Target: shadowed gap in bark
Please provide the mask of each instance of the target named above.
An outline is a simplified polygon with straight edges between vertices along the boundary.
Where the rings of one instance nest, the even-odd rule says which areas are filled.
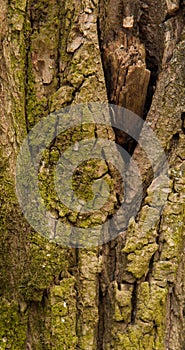
[[[142,60],[143,71],[141,71],[141,77],[150,70],[150,79],[146,78],[145,89],[142,93],[146,95],[143,103],[141,96],[139,96],[141,105],[137,104],[134,107],[134,94],[132,99],[133,105],[133,111],[145,120],[150,109],[158,77],[161,70],[164,47],[164,38],[161,27],[155,24],[156,18],[159,23],[163,20],[158,16],[159,8],[147,1],[148,5],[142,7],[143,3],[134,2],[112,1],[99,0],[99,14],[97,22],[97,28],[99,39],[99,43],[107,90],[108,102],[125,108],[132,109],[131,105],[126,95],[126,89],[132,89],[132,85],[139,84],[140,77],[134,81],[134,74],[129,76],[131,69],[135,69],[134,65],[139,65]],[[110,295],[103,295],[101,288],[101,280],[100,278],[99,295],[99,319],[97,348],[103,350],[107,340],[104,333],[109,333],[107,327],[109,327],[113,320],[108,320],[109,326],[107,326],[106,316],[107,312],[106,307],[107,305],[111,310]],[[120,145],[132,156],[134,152],[137,142],[129,135],[118,129],[114,128],[116,143]],[[104,257],[107,271],[111,269],[108,273],[109,277],[109,286],[112,281],[116,280],[115,271],[112,266],[108,264],[107,257],[112,253],[116,256],[116,241],[107,244],[107,253]],[[133,289],[131,301],[131,323],[134,324],[137,310],[137,301],[138,281],[133,282]],[[154,255],[150,262],[148,278],[152,272],[154,259]],[[133,14],[134,23],[126,22]],[[148,34],[147,25],[151,25],[152,29]],[[109,318],[112,318],[110,310]],[[135,86],[137,90],[140,86]]]

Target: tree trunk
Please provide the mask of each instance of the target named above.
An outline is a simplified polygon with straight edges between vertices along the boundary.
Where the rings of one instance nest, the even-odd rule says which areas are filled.
[[[183,350],[185,346],[185,305],[184,242],[185,136],[185,60],[184,1],[176,0],[101,0],[97,1],[83,0],[24,0],[2,0],[0,11],[0,92],[1,99],[0,138],[0,174],[1,178],[0,189],[1,206],[0,227],[1,236],[0,275],[0,349],[63,349],[106,350],[110,349]],[[84,217],[81,224],[69,211],[64,214],[47,179],[47,168],[50,173],[58,161],[60,152],[77,141],[94,136],[116,142],[127,151],[138,166],[142,178],[143,190],[142,202],[136,216],[130,219],[128,224],[114,225],[114,238],[92,247],[73,245],[66,247],[45,237],[34,230],[24,217],[16,195],[16,162],[22,142],[31,129],[50,114],[58,111],[67,106],[83,104],[90,102],[109,103],[121,106],[139,115],[155,133],[163,148],[168,162],[170,183],[168,187],[161,185],[162,158],[158,164],[160,168],[153,167],[142,145],[142,130],[129,119],[129,130],[139,130],[141,135],[137,142],[119,127],[122,123],[121,114],[114,115],[106,127],[96,123],[84,124],[83,128],[76,126],[50,144],[48,154],[40,167],[40,190],[51,212],[78,226],[88,225],[88,216]],[[105,176],[105,180],[113,183],[115,192],[108,211],[104,211],[105,218],[90,217],[90,224],[109,219],[120,206],[122,183],[114,167],[106,162],[106,169],[100,171],[102,164],[98,159],[98,166],[90,179]],[[131,177],[126,180],[133,200],[137,200],[136,184]],[[77,190],[81,191],[85,197],[87,183],[81,185],[76,172]],[[94,164],[91,159],[86,165],[92,169]],[[166,194],[165,201],[161,206],[161,200]],[[111,152],[117,152],[116,146]],[[114,177],[118,184],[116,188]]]

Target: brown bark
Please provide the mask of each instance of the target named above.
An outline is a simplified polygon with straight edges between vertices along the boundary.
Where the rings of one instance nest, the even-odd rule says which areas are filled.
[[[185,301],[184,246],[184,198],[185,178],[184,174],[185,158],[184,150],[185,80],[184,46],[185,42],[184,23],[184,2],[176,0],[94,1],[83,0],[73,1],[46,0],[34,1],[3,0],[0,9],[0,80],[1,111],[0,126],[1,181],[0,190],[1,206],[0,227],[1,236],[0,313],[0,349],[90,349],[107,350],[112,349],[183,350],[185,341],[184,306]],[[57,139],[50,146],[48,168],[51,173],[60,151],[76,140],[80,141],[85,135],[116,141],[128,151],[138,166],[143,179],[143,199],[136,218],[131,218],[128,227],[120,220],[114,228],[114,240],[93,249],[66,247],[53,243],[33,230],[22,214],[15,192],[15,178],[16,158],[25,135],[44,117],[66,106],[89,102],[108,102],[130,109],[148,122],[160,141],[168,159],[170,186],[160,188],[162,164],[158,161],[159,169],[152,169],[152,165],[142,147],[140,137],[138,144],[125,133],[115,128],[87,125],[81,130],[75,128]],[[104,221],[118,209],[120,198],[120,178],[116,188],[117,172],[107,163],[105,175],[112,182],[117,195],[112,196],[111,207],[104,212]],[[54,216],[62,210],[49,187],[43,162],[40,173],[43,196]],[[137,188],[131,177],[126,181],[133,201],[137,201]],[[121,123],[121,113],[111,115],[116,125]],[[68,211],[64,219],[74,222],[75,218]],[[167,189],[168,193],[164,205],[159,206]],[[128,125],[132,132],[139,125]],[[98,169],[100,177],[105,174]],[[75,224],[80,225],[79,217]]]

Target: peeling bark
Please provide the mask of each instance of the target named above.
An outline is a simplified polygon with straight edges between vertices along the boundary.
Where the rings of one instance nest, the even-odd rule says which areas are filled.
[[[1,109],[0,132],[1,178],[0,193],[2,213],[0,219],[1,245],[0,304],[0,349],[89,349],[107,350],[111,349],[184,350],[185,339],[184,308],[185,303],[184,252],[184,198],[185,178],[184,174],[185,156],[184,152],[185,136],[185,85],[184,48],[185,42],[184,19],[184,1],[169,0],[101,1],[80,0],[76,1],[43,0],[11,1],[2,0],[0,11],[0,83]],[[67,105],[89,102],[111,102],[133,111],[147,121],[158,137],[167,155],[169,167],[170,189],[167,200],[161,210],[160,206],[159,175],[154,178],[150,163],[140,145],[126,134],[115,129],[86,125],[83,131],[78,129],[69,130],[64,139],[61,134],[50,146],[47,166],[51,169],[57,164],[59,152],[76,140],[81,140],[83,135],[101,137],[116,141],[128,151],[139,167],[143,182],[143,200],[136,218],[130,220],[128,227],[122,223],[115,227],[117,238],[97,248],[89,249],[66,248],[48,241],[33,230],[23,217],[15,194],[15,174],[16,158],[23,139],[36,123],[45,116]],[[40,172],[41,191],[52,212],[60,216],[63,209],[58,205],[48,181],[43,179],[47,171],[41,163]],[[105,171],[96,170],[100,176],[106,176],[110,179],[118,178],[116,200],[111,207],[111,216],[120,204],[120,181],[115,170],[107,163]],[[68,212],[64,219],[79,224],[80,220]],[[146,215],[156,223],[151,226],[143,223]],[[135,184],[128,180],[131,191],[136,192]],[[110,214],[105,211],[105,220]]]

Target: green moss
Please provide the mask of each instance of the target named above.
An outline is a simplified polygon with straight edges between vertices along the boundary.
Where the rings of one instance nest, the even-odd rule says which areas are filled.
[[[27,316],[25,313],[24,315],[20,313],[19,306],[17,302],[15,301],[9,301],[4,298],[1,298],[0,307],[0,313],[1,317],[0,326],[0,349],[2,350],[9,349],[16,350],[21,349],[25,349],[25,344],[27,328]]]
[[[76,300],[75,281],[75,277],[69,277],[63,279],[58,286],[54,286],[51,290],[51,306],[52,328],[52,338],[53,348],[59,350],[61,349],[72,350],[76,347],[77,343],[76,328]]]
[[[128,260],[128,262],[127,271],[131,272],[135,278],[140,278],[147,273],[149,264],[151,258],[157,250],[158,249],[158,245],[155,243],[153,244],[149,244],[146,246],[145,246],[140,250],[135,250],[135,252],[133,253],[128,254],[127,258]]]
[[[33,69],[31,60],[29,55],[28,67],[27,68],[26,99],[26,110],[27,126],[29,131],[35,124],[37,122],[43,117],[48,115],[48,102],[46,97],[44,96],[40,99],[38,99],[36,95],[35,78],[33,73]]]

